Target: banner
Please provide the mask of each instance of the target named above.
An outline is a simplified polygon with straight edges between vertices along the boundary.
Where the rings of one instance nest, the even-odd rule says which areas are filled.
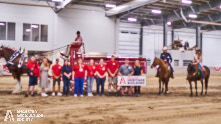
[[[118,76],[118,86],[146,86],[146,76]]]

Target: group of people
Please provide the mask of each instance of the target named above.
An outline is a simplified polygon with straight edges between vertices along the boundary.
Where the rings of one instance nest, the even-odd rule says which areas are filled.
[[[90,60],[88,65],[84,65],[82,58],[79,58],[76,65],[73,66],[73,68],[70,67],[68,59],[64,60],[64,66],[59,65],[59,59],[56,59],[56,63],[52,67],[51,69],[53,81],[52,96],[60,96],[64,95],[66,96],[70,94],[70,85],[71,81],[74,81],[74,91],[73,95],[76,97],[78,96],[83,97],[84,82],[87,82],[87,96],[93,96],[93,91],[92,93],[94,79],[96,82],[96,96],[104,96],[104,89],[107,76],[108,78],[108,93],[111,93],[111,89],[113,86],[114,93],[121,92],[121,95],[125,95],[125,92],[128,92],[128,95],[132,95],[135,94],[140,95],[140,86],[130,87],[122,87],[118,88],[117,83],[117,76],[130,76],[134,75],[138,76],[143,74],[143,69],[140,64],[139,60],[136,60],[134,66],[130,65],[128,57],[125,59],[125,63],[119,67],[118,61],[116,60],[114,55],[112,55],[110,60],[107,61],[107,64],[105,64],[103,59],[99,59],[99,64],[95,65],[93,58]],[[27,64],[27,71],[30,78],[27,93],[24,97],[28,97],[30,89],[32,86],[31,96],[34,96],[34,89],[37,84],[39,77],[39,86],[41,89],[41,96],[46,97],[49,95],[44,90],[50,86],[50,80],[48,72],[50,68],[48,62],[47,58],[44,58],[42,64],[39,66],[34,56],[32,56],[30,61]],[[61,80],[63,81],[63,93],[60,92]],[[58,87],[57,94],[55,92],[55,86],[57,82]]]

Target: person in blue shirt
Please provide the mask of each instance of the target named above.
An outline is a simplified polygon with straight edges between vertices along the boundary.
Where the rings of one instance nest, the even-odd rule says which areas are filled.
[[[162,52],[160,58],[170,66],[171,72],[171,78],[173,79],[174,78],[173,73],[174,72],[173,68],[171,64],[172,60],[173,60],[171,54],[167,52],[168,48],[166,47],[163,48],[163,54]],[[158,71],[159,72],[158,70],[157,72],[157,76],[156,77],[160,76],[159,75]]]
[[[68,65],[68,61],[66,58],[64,61],[64,64],[62,68],[62,77],[64,85],[63,88],[63,94],[67,96],[69,94],[70,80],[72,79],[71,75],[72,77],[72,70],[70,66]]]

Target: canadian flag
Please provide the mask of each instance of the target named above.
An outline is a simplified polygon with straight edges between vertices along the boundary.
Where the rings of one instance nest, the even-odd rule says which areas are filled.
[[[126,84],[126,82],[124,78],[125,77],[121,77],[120,84]]]

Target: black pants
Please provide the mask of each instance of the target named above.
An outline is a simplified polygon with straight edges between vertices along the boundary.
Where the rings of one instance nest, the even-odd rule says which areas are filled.
[[[135,86],[134,89],[135,94],[140,94],[140,86]]]

